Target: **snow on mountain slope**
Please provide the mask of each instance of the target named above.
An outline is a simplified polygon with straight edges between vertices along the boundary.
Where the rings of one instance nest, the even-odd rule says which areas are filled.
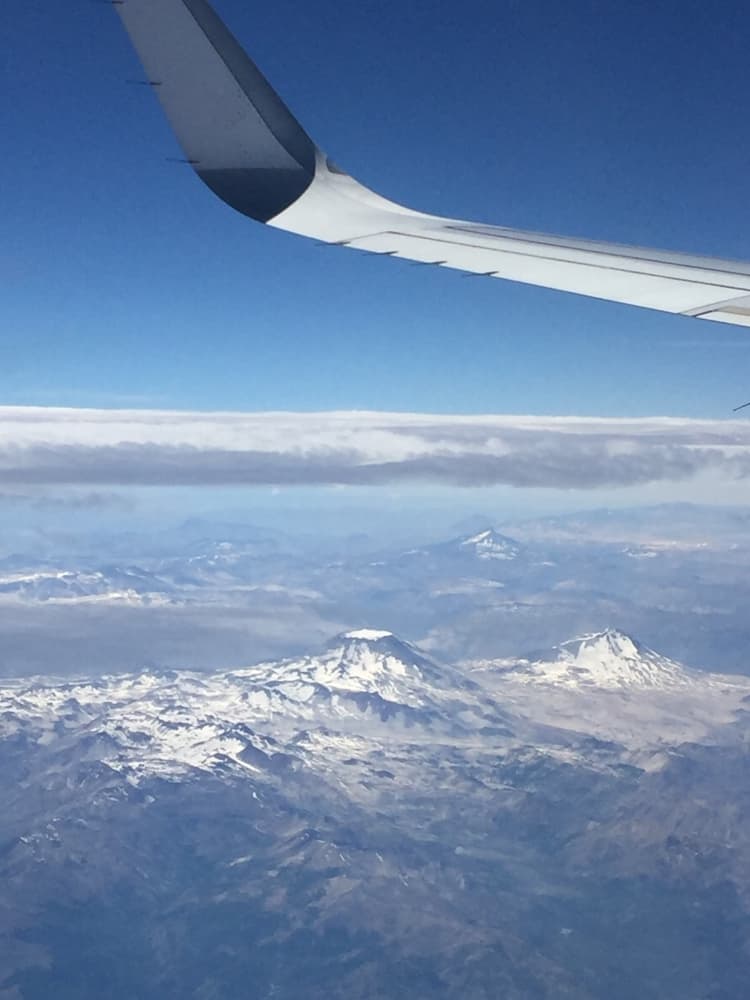
[[[0,575],[0,599],[52,603],[66,602],[81,603],[123,602],[134,604],[170,603],[166,585],[160,580],[141,570],[112,568],[101,571],[64,570],[48,568],[20,571]]]
[[[480,680],[504,705],[536,721],[616,741],[634,747],[694,740],[730,738],[729,727],[741,717],[746,699],[750,699],[750,678],[719,675],[690,669],[646,647],[618,630],[611,629],[562,643],[551,652],[519,660],[476,661],[470,674]]]
[[[389,632],[364,629],[343,634],[331,641],[323,654],[284,662],[276,667],[269,667],[274,678],[286,683],[293,679],[334,690],[376,693],[386,699],[406,704],[423,704],[426,686],[431,683],[448,686],[457,680],[413,647]]]
[[[534,659],[520,663],[514,670],[519,682],[555,684],[573,687],[592,686],[603,689],[636,689],[640,688],[665,689],[690,685],[696,683],[700,675],[642,645],[627,635],[615,629],[610,629],[603,632],[589,635],[562,643],[549,659]]]
[[[162,674],[148,673],[61,684],[43,681],[27,686],[18,683],[0,690],[0,739],[22,740],[48,749],[54,760],[73,755],[86,759],[89,755],[116,771],[123,771],[137,779],[141,774],[177,777],[194,769],[209,770],[225,765],[241,769],[249,766],[243,758],[261,749],[268,738],[254,731],[248,724],[254,713],[246,698],[247,686],[234,682],[231,675],[205,675],[183,672]]]
[[[263,701],[267,711],[277,715],[304,719],[327,718],[341,725],[348,721],[360,727],[369,720],[422,728],[428,731],[454,735],[470,733],[486,726],[505,728],[508,720],[505,713],[482,693],[478,685],[454,668],[438,664],[416,648],[389,632],[362,629],[340,635],[330,642],[322,654],[260,665],[236,672],[235,676],[256,686],[256,700]]]
[[[513,539],[503,535],[493,529],[485,529],[478,533],[435,544],[422,548],[412,549],[402,554],[402,559],[411,560],[415,558],[435,560],[439,566],[455,566],[457,562],[466,568],[466,564],[477,561],[482,563],[498,561],[503,562],[510,562],[519,558],[522,552],[522,546]]]
[[[565,643],[551,660],[481,662],[462,669],[440,664],[390,632],[362,629],[338,635],[321,654],[210,674],[182,671],[148,672],[74,681],[10,681],[0,685],[0,741],[38,748],[53,771],[63,759],[94,760],[137,780],[144,775],[179,776],[193,770],[275,772],[280,767],[305,766],[305,745],[327,746],[338,765],[357,756],[361,740],[391,748],[423,746],[471,748],[473,752],[496,754],[518,745],[557,747],[567,754],[590,735],[637,749],[700,739],[717,741],[741,738],[745,704],[750,701],[750,680],[691,672],[614,631]]]
[[[459,543],[461,549],[471,553],[481,560],[494,560],[507,561],[516,559],[520,554],[520,546],[514,540],[500,534],[491,528],[464,540]]]
[[[391,633],[362,630],[337,637],[322,654],[220,673],[154,672],[73,682],[8,682],[0,688],[0,739],[25,740],[59,754],[90,744],[107,766],[134,774],[179,774],[192,768],[257,767],[259,756],[267,751],[258,743],[279,737],[285,740],[302,731],[321,728],[346,738],[364,735],[396,741],[451,741],[511,735],[508,717],[480,687],[451,668],[440,666]]]

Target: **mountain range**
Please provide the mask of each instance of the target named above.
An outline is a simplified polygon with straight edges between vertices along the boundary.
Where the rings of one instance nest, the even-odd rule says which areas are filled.
[[[0,997],[4,1000],[105,996],[114,1000],[277,998],[334,998],[388,1000],[398,997],[613,1000],[733,1000],[742,995],[750,968],[750,804],[746,755],[750,682],[690,670],[615,630],[586,635],[542,654],[454,664],[382,630],[364,627],[344,632],[315,653],[219,672],[163,671],[6,681],[0,690],[0,882]]]
[[[246,659],[281,659],[302,654],[328,636],[366,622],[412,637],[425,651],[452,662],[515,657],[522,651],[559,645],[571,636],[602,632],[611,623],[694,668],[736,673],[747,672],[750,554],[741,514],[662,508],[649,512],[591,512],[539,522],[522,522],[501,531],[473,518],[448,540],[380,546],[365,538],[332,540],[304,535],[290,537],[238,523],[197,521],[161,534],[44,538],[42,547],[15,548],[7,537],[0,547],[0,675],[12,677],[55,669],[73,675],[84,662],[99,672],[131,672],[145,665],[213,670]]]

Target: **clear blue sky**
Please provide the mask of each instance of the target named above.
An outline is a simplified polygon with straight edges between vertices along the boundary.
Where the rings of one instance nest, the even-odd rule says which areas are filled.
[[[3,63],[2,242],[0,246],[0,403],[259,409],[367,408],[467,412],[723,415],[750,396],[750,333],[506,283],[464,280],[461,276],[329,249],[261,227],[231,212],[185,168],[166,161],[177,149],[152,93],[124,82],[141,74],[116,14],[104,3],[25,0],[6,12]],[[275,1],[215,0],[219,11],[320,145],[353,174],[388,196],[426,210],[524,228],[750,259],[749,11],[744,3],[654,0],[650,4],[539,0],[361,0]]]

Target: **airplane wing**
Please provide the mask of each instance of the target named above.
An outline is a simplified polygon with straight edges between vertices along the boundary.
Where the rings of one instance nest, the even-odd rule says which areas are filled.
[[[750,327],[750,264],[521,231],[423,214],[385,199],[343,172],[318,149],[206,0],[113,0],[157,95],[191,166],[214,193],[239,212],[274,227],[329,243],[432,265],[547,287],[648,308]]]

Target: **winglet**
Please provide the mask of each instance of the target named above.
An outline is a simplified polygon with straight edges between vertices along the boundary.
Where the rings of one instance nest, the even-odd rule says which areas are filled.
[[[150,80],[160,80],[156,93],[184,151],[199,176],[222,200],[246,215],[264,223],[289,207],[308,189],[316,173],[317,147],[206,0],[125,0],[116,7]]]

